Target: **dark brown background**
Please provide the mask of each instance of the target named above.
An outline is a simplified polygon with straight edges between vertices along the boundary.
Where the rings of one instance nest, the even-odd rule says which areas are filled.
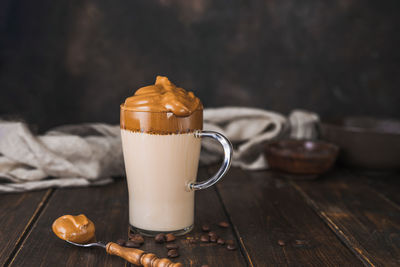
[[[119,104],[137,88],[153,82],[156,74],[165,74],[182,87],[194,90],[207,107],[230,105],[251,106],[275,110],[286,114],[294,108],[305,108],[319,112],[325,118],[351,114],[400,117],[400,22],[400,4],[399,0],[383,1],[348,0],[321,1],[295,0],[240,1],[182,0],[144,1],[124,0],[36,0],[1,0],[0,8],[0,116],[23,118],[43,129],[65,123],[101,121],[117,123],[119,118]]]

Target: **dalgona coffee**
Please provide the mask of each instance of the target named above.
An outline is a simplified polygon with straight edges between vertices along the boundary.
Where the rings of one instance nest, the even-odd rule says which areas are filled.
[[[194,94],[176,86],[165,77],[158,76],[154,85],[145,86],[137,90],[133,96],[127,98],[121,106],[121,134],[129,194],[129,219],[132,230],[151,235],[160,232],[174,232],[180,234],[190,231],[193,226],[194,214],[194,192],[187,189],[187,185],[196,180],[201,143],[201,139],[195,136],[195,130],[202,130],[203,124],[203,106],[201,102]]]

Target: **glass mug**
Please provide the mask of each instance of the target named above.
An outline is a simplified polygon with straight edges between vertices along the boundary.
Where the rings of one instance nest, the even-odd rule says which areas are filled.
[[[203,110],[198,110],[188,117],[178,117],[168,112],[157,112],[133,111],[125,108],[121,104],[121,134],[129,197],[129,221],[131,231],[149,236],[153,236],[159,233],[172,233],[176,235],[182,235],[192,230],[194,223],[194,191],[210,187],[220,180],[227,172],[230,166],[232,157],[232,146],[228,139],[221,134],[216,132],[202,130],[203,118]],[[209,137],[215,139],[222,145],[224,152],[224,157],[221,167],[213,177],[201,182],[196,182],[202,137]]]

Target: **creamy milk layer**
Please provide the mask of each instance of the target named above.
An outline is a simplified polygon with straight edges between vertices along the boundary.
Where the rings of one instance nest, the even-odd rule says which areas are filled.
[[[187,191],[187,184],[196,180],[199,158],[201,142],[201,138],[197,138],[194,133],[174,134],[164,135],[134,132],[125,129],[121,129],[122,142],[129,194],[129,217],[131,225],[138,228],[154,231],[174,231],[189,227],[193,224],[194,216],[194,191]]]

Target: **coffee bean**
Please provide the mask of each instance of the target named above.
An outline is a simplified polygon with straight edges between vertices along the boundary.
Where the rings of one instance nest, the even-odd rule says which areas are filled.
[[[128,240],[131,239],[135,234],[136,236],[136,233],[132,231],[128,231]]]
[[[284,241],[282,240],[278,240],[278,245],[281,246],[285,246],[286,245]]]
[[[171,249],[177,249],[180,247],[176,244],[174,243],[170,243],[165,246],[165,247],[170,250]]]
[[[204,224],[204,226],[203,224],[201,228],[203,232],[209,232],[210,230],[210,226],[208,224]]]
[[[228,244],[227,247],[227,249],[231,251],[236,250],[236,246],[233,244]]]
[[[229,223],[225,221],[222,221],[218,223],[218,227],[219,226],[223,228],[228,228],[229,227]]]
[[[169,250],[167,255],[169,256],[167,257],[174,258],[179,256],[179,255],[178,251],[174,249],[170,249],[172,250]]]
[[[140,234],[136,234],[134,235],[129,237],[129,241],[130,240],[134,242],[139,244],[143,244],[144,243],[144,239],[143,236],[140,235]]]
[[[211,267],[208,265],[203,265],[200,267]]]
[[[166,242],[170,242],[176,240],[176,238],[172,233],[168,233],[167,235],[166,233],[165,239],[166,237]]]
[[[158,243],[164,243],[166,239],[166,238],[165,234],[161,233],[159,235],[158,233],[155,237],[155,241]]]
[[[207,234],[211,237],[218,237],[216,233],[212,231],[211,231]]]
[[[225,240],[223,238],[219,238],[218,237],[217,242],[219,245],[224,245],[225,244]]]
[[[189,243],[192,244],[194,244],[198,242],[194,239],[189,239]]]
[[[201,235],[200,240],[202,242],[209,242],[209,236],[204,234],[205,235]]]
[[[214,232],[212,231],[211,230],[208,234],[210,238],[211,243],[212,242],[216,242],[217,238],[218,240],[218,235]]]
[[[141,244],[134,242],[129,240],[129,242],[128,240],[125,244],[126,247],[134,248],[138,248],[142,245]]]
[[[121,239],[118,239],[116,242],[118,245],[123,246],[125,245],[125,240]]]

